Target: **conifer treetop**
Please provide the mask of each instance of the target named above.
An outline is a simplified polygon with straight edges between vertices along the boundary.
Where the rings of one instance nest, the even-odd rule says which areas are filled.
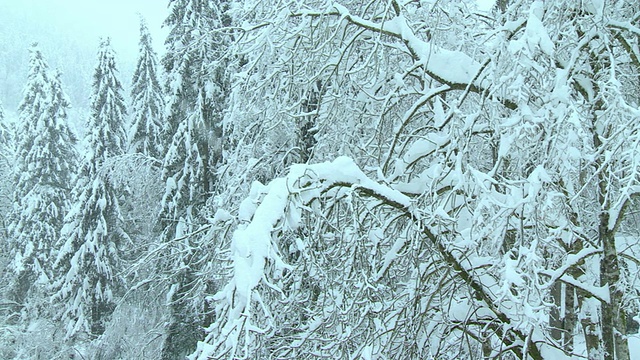
[[[158,62],[157,57],[152,47],[152,40],[145,22],[141,16],[140,23],[140,32],[139,55],[137,65],[132,80],[131,97],[132,101],[131,108],[131,124],[129,132],[130,150],[158,159],[163,155],[162,132],[162,122],[164,106],[164,95],[158,77]]]
[[[114,52],[110,44],[110,38],[106,37],[101,41],[98,53],[98,63],[94,72],[91,102],[91,114],[87,126],[89,130],[87,142],[90,150],[90,157],[88,162],[90,174],[95,173],[98,167],[108,158],[122,154],[126,141],[126,134],[123,126],[126,115],[126,108],[123,96],[123,88],[119,79]]]

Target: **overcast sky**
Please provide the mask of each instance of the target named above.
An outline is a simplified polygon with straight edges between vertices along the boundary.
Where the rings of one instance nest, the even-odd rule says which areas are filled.
[[[27,74],[28,49],[33,42],[37,42],[51,68],[62,70],[63,76],[63,86],[71,97],[73,109],[82,109],[88,106],[92,74],[95,66],[100,37],[110,37],[115,50],[122,81],[126,86],[129,82],[138,56],[139,28],[139,14],[145,18],[153,38],[155,51],[159,54],[164,52],[164,40],[168,31],[161,26],[168,13],[166,0],[0,0],[0,99],[8,113],[15,111],[20,100]]]
[[[33,32],[23,36],[34,41],[52,31],[73,38],[79,42],[84,42],[97,46],[99,37],[110,36],[113,40],[113,46],[121,56],[128,57],[137,55],[139,21],[138,12],[146,19],[152,33],[156,47],[156,51],[161,52],[164,39],[164,31],[160,28],[167,14],[167,1],[163,0],[0,0],[0,12],[4,13],[3,18],[10,17],[17,21],[34,25],[25,26],[25,30],[31,28]]]

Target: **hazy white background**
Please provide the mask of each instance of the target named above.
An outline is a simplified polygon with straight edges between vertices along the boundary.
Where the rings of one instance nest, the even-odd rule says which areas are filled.
[[[38,42],[43,53],[52,68],[59,68],[63,73],[63,84],[71,99],[72,105],[76,110],[88,107],[92,74],[100,38],[108,36],[112,38],[112,44],[117,54],[118,65],[121,73],[121,80],[125,85],[129,83],[137,56],[139,36],[139,13],[146,19],[153,38],[156,52],[161,53],[165,50],[163,44],[166,32],[162,24],[168,13],[167,0],[0,0],[0,99],[10,116],[14,113],[22,95],[22,88],[26,79],[28,59],[28,49],[31,43]]]
[[[81,42],[92,42],[97,43],[97,39],[102,36],[109,36],[113,38],[114,46],[125,56],[135,55],[137,49],[139,21],[137,13],[142,14],[146,19],[152,32],[160,33],[161,25],[167,14],[167,1],[162,0],[19,0],[0,0],[0,10],[3,18],[8,17],[31,26],[32,33],[22,33],[26,37],[37,41],[40,36],[52,31]],[[164,39],[156,38],[156,45],[161,45]]]

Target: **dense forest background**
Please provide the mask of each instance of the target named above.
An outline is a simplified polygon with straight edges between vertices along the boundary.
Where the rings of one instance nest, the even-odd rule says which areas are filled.
[[[16,63],[2,52],[0,100],[13,108],[0,107],[0,209],[2,217],[0,255],[0,358],[5,359],[404,359],[631,359],[639,353],[640,269],[640,4],[632,1],[566,0],[555,1],[499,0],[489,9],[479,9],[476,1],[398,0],[168,0],[163,53],[159,57],[144,18],[140,21],[138,59],[123,72],[110,37],[101,38],[89,68],[83,60],[65,67],[65,74],[49,65],[47,41],[21,45],[30,52],[20,97],[15,95]]]

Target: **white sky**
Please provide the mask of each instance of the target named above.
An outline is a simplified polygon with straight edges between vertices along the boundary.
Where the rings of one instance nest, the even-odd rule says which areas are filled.
[[[161,27],[168,13],[168,0],[0,0],[0,100],[8,114],[15,110],[22,96],[22,91],[27,73],[28,49],[33,42],[38,42],[43,53],[51,68],[63,70],[63,86],[72,99],[72,108],[81,109],[87,106],[100,37],[110,37],[117,56],[117,64],[121,74],[121,81],[126,85],[130,80],[138,55],[139,31],[139,13],[146,20],[154,42],[154,49],[160,56],[164,51],[164,40],[168,31]]]
[[[97,48],[99,38],[105,36],[111,36],[115,51],[126,57],[137,54],[139,27],[138,12],[146,19],[154,40],[157,52],[161,52],[165,34],[161,29],[161,25],[167,14],[167,0],[0,0],[0,10],[17,21],[29,23],[41,29],[41,34],[37,30],[27,36],[36,39],[39,35],[43,35],[51,31],[59,32],[66,36],[74,38],[80,43],[86,43],[91,44]]]

